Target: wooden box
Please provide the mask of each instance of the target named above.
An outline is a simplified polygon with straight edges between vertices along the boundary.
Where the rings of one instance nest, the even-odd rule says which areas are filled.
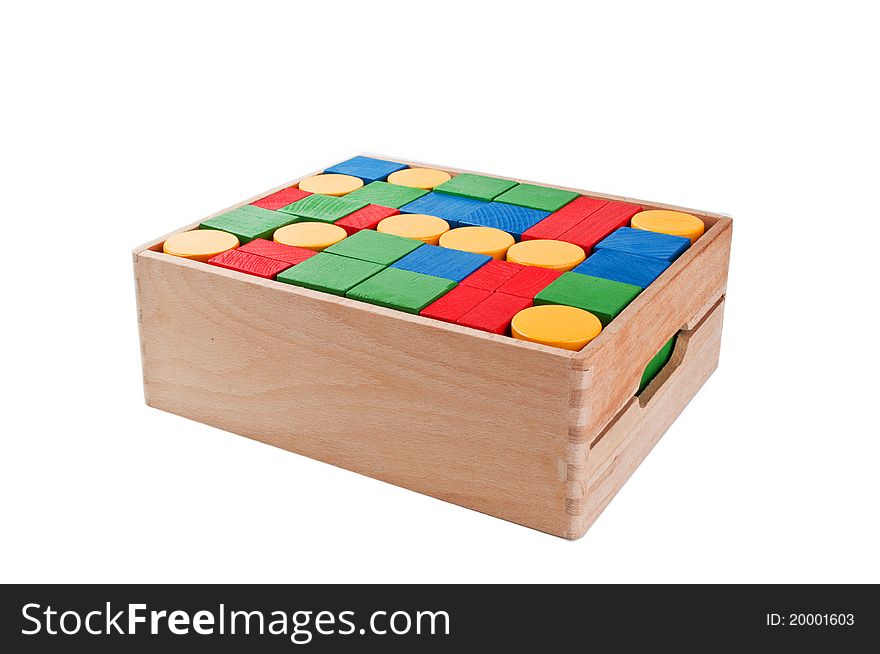
[[[461,327],[162,254],[163,237],[134,250],[134,266],[146,404],[441,499],[566,538],[582,536],[712,372],[718,361],[732,228],[730,217],[685,209],[706,221],[706,233],[580,352],[572,352]],[[645,365],[677,331],[679,335],[670,362],[642,393],[635,396]],[[635,202],[647,208],[678,208],[568,188],[592,197]],[[293,182],[241,203],[252,202]],[[452,173],[467,172],[434,165]]]

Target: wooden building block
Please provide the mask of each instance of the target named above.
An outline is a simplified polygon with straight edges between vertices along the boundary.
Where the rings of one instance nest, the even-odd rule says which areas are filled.
[[[291,267],[289,263],[261,256],[235,248],[222,253],[210,259],[207,263],[227,269],[246,273],[267,279],[275,279],[277,274]]]
[[[517,313],[511,321],[511,333],[514,338],[574,351],[579,351],[601,332],[602,326],[600,320],[590,312],[574,307],[562,305],[541,305],[527,308]]]
[[[391,173],[408,168],[408,165],[369,157],[357,156],[328,168],[323,173],[343,174],[350,175],[360,178],[365,184],[385,180]]]
[[[290,187],[264,197],[250,204],[270,210],[277,210],[290,204],[306,197],[312,193],[294,187]]]
[[[399,213],[398,209],[383,206],[375,204],[368,204],[368,205],[336,221],[334,224],[344,229],[349,236],[363,229],[376,229],[379,222],[388,217]]]
[[[362,187],[364,183],[360,178],[350,175],[329,173],[316,175],[302,179],[299,183],[299,189],[318,194],[339,197],[347,194]]]
[[[493,259],[460,281],[460,285],[481,289],[492,292],[497,290],[514,276],[525,268],[524,266],[506,261]]]
[[[561,276],[564,271],[529,266],[525,266],[522,270],[501,286],[497,290],[502,293],[532,299],[540,292],[550,284]]]
[[[426,244],[403,257],[392,265],[393,268],[401,269],[442,278],[458,282],[466,277],[491,260],[490,256],[445,248]]]
[[[628,225],[631,218],[642,209],[640,206],[624,202],[610,201],[558,237],[558,240],[566,241],[577,245],[583,248],[588,256],[596,244],[618,228]]]
[[[219,230],[203,229],[197,229],[190,231],[180,232],[169,237],[165,240],[162,247],[165,254],[205,262],[221,253],[239,246],[239,240],[235,235]]]
[[[638,296],[642,289],[637,286],[590,276],[572,272],[566,272],[535,296],[534,301],[535,305],[556,304],[572,306],[588,311],[596,316],[602,323],[603,327],[607,326],[628,304]]]
[[[279,274],[276,280],[286,283],[339,296],[343,296],[352,288],[384,269],[383,265],[335,255],[322,252],[293,267]]]
[[[387,266],[424,245],[421,241],[381,233],[371,230],[362,230],[326,249],[326,252],[350,258],[362,260]]]
[[[628,254],[658,259],[671,262],[687,250],[691,243],[689,238],[625,227],[617,230],[595,245],[596,250],[609,249]]]
[[[368,202],[349,199],[351,195],[341,198],[319,194],[311,194],[309,196],[284,207],[278,211],[294,216],[289,222],[313,221],[334,222],[366,206]]]
[[[458,319],[457,324],[498,334],[508,334],[511,321],[518,312],[533,305],[531,299],[496,292]]]
[[[447,182],[436,187],[435,191],[451,195],[485,201],[490,201],[517,185],[517,182],[503,179],[468,173],[460,173]]]
[[[455,282],[449,280],[391,267],[385,269],[346,292],[346,297],[410,313],[417,314],[456,286]]]
[[[439,185],[450,180],[452,175],[442,170],[426,168],[409,168],[404,170],[396,171],[388,176],[388,182],[394,184],[427,190],[430,190]]]
[[[304,221],[295,223],[281,228],[274,233],[273,240],[278,243],[294,247],[302,248],[319,252],[346,238],[348,233],[342,228],[330,223],[313,221]]]
[[[345,196],[345,201],[356,202],[362,202],[361,206],[368,204],[377,204],[388,207],[399,208],[427,194],[426,190],[392,184],[381,181],[375,181]]]
[[[264,239],[256,239],[238,248],[238,250],[284,262],[292,265],[296,265],[316,254],[315,251],[299,247],[290,246]]]
[[[518,241],[521,237],[522,232],[533,226],[548,216],[549,212],[497,202],[491,202],[470,213],[459,221],[461,226],[480,226],[491,227],[508,232]]]
[[[454,323],[465,314],[492,295],[491,291],[469,286],[459,285],[420,311],[420,315],[450,323]]]
[[[480,226],[466,226],[453,229],[443,234],[439,240],[439,245],[446,248],[487,255],[496,260],[503,260],[508,250],[515,242],[514,237],[507,232],[496,228]]]
[[[651,360],[646,367],[641,378],[638,393],[642,392],[669,361],[673,352],[677,334],[671,338]]]
[[[437,245],[441,236],[450,230],[450,224],[441,218],[424,214],[399,214],[382,220],[376,227],[378,232],[391,234],[421,241],[431,245]]]
[[[532,227],[523,232],[521,240],[544,239],[558,239],[567,231],[606,205],[608,201],[591,198],[583,196],[579,196]]]
[[[630,222],[633,228],[685,237],[689,238],[692,244],[705,232],[705,225],[701,219],[689,213],[667,210],[650,210],[637,213]]]
[[[574,269],[574,272],[634,285],[645,289],[671,264],[667,261],[628,254],[608,249],[599,249],[582,263]]]
[[[445,220],[454,228],[458,226],[461,220],[487,203],[477,200],[431,192],[401,207],[401,213],[415,213],[436,216]]]
[[[584,250],[577,245],[563,241],[553,240],[530,240],[517,243],[510,247],[507,253],[507,260],[524,265],[563,271],[571,270],[585,260],[586,256]]]
[[[266,209],[252,205],[245,205],[209,219],[200,224],[200,229],[214,229],[228,232],[236,236],[242,245],[256,238],[270,238],[276,229],[293,222],[297,219],[286,213]]]
[[[522,183],[513,187],[495,198],[495,201],[542,211],[553,212],[558,210],[579,196],[576,192],[530,184]]]

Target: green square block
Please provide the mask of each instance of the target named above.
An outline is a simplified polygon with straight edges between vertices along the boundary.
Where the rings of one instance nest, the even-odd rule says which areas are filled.
[[[321,252],[298,264],[278,274],[276,279],[281,282],[287,283],[344,297],[347,291],[384,269],[382,265],[354,259],[347,258]]]
[[[651,360],[646,367],[643,373],[638,391],[640,394],[662,369],[668,362],[671,356],[677,336],[677,334],[671,338]]]
[[[395,268],[387,268],[346,292],[346,297],[385,307],[396,309],[409,313],[416,314],[433,302],[451,290],[457,285],[454,281]]]
[[[242,245],[256,238],[272,239],[272,234],[279,228],[294,222],[294,218],[288,214],[251,205],[246,205],[206,220],[200,224],[200,229],[212,229],[225,231],[234,234],[239,240]]]
[[[324,252],[384,265],[389,265],[423,245],[421,241],[365,229],[340,241],[326,249]]]
[[[342,197],[347,201],[363,202],[365,204],[376,204],[387,207],[398,208],[425,195],[429,191],[420,189],[393,184],[381,181],[375,181]]]
[[[642,289],[638,286],[572,272],[566,272],[537,294],[534,300],[534,305],[553,304],[568,305],[586,310],[597,316],[604,327],[615,317],[634,299],[638,296]]]
[[[556,211],[578,197],[578,193],[563,190],[523,183],[518,185],[495,198],[495,201],[550,212]]]
[[[462,173],[457,175],[450,180],[435,187],[435,191],[468,198],[489,201],[493,200],[499,195],[516,186],[518,182],[468,173]]]
[[[346,198],[336,197],[319,194],[313,194],[279,209],[279,211],[296,216],[291,222],[300,222],[304,220],[327,222],[332,223],[366,206],[367,202],[352,201]]]

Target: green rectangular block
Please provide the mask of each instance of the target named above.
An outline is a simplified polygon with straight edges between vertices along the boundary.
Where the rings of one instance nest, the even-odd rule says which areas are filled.
[[[272,234],[279,228],[294,222],[294,218],[288,214],[251,205],[246,205],[206,220],[200,224],[200,229],[212,229],[224,231],[234,234],[239,240],[242,245],[256,238],[272,239]]]
[[[348,291],[346,297],[385,307],[391,308],[413,314],[417,314],[430,304],[457,286],[454,281],[396,268],[387,268]]]
[[[534,305],[551,304],[558,304],[571,306],[583,309],[592,313],[598,317],[604,328],[642,291],[640,287],[633,285],[572,272],[565,272],[539,293],[534,300]]]
[[[355,200],[350,200],[346,197],[336,197],[319,194],[312,194],[280,209],[279,211],[297,217],[291,222],[315,221],[332,223],[366,206],[368,202],[359,202]]]
[[[363,202],[363,206],[367,204],[375,204],[398,209],[404,205],[417,199],[428,193],[428,191],[420,189],[393,184],[381,181],[375,181],[342,197],[347,201]]]
[[[389,265],[423,245],[421,241],[364,229],[338,242],[324,251],[328,253],[384,265]]]
[[[434,191],[468,198],[489,201],[516,186],[518,182],[468,173],[461,173],[436,187]]]
[[[552,212],[558,210],[579,196],[575,192],[523,183],[516,186],[496,197],[495,201],[539,210]]]
[[[661,349],[650,361],[643,373],[638,391],[640,394],[668,362],[673,351],[677,336],[676,333]]]
[[[384,269],[382,265],[321,252],[297,265],[290,268],[277,275],[278,281],[340,296],[345,296],[346,292]]]

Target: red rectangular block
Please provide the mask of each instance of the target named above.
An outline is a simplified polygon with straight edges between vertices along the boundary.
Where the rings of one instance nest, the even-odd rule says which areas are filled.
[[[343,228],[349,236],[363,229],[375,229],[379,222],[385,218],[393,215],[400,214],[399,210],[374,204],[370,204],[336,221],[334,224]]]
[[[252,205],[271,210],[276,210],[295,202],[311,194],[310,192],[300,190],[296,188],[290,187],[277,192],[251,203]]]
[[[607,204],[579,223],[561,235],[557,239],[575,244],[583,248],[588,256],[591,253],[595,245],[617,229],[628,226],[632,217],[637,213],[643,210],[641,206],[622,202],[608,202]]]
[[[243,272],[267,279],[274,279],[277,274],[291,267],[289,263],[234,249],[222,253],[208,260],[208,263],[227,269]]]
[[[254,239],[248,243],[239,247],[237,251],[245,252],[280,261],[293,265],[299,264],[317,253],[317,252],[303,248],[285,245],[264,239]]]
[[[571,202],[525,231],[522,235],[522,240],[545,239],[556,240],[567,231],[606,205],[609,201],[580,196]]]
[[[512,318],[521,310],[532,306],[532,299],[519,297],[496,292],[458,319],[457,324],[503,335],[508,333]]]
[[[463,279],[460,283],[461,286],[468,286],[494,292],[502,285],[526,267],[522,265],[501,260],[492,260],[481,267],[476,271]]]
[[[515,275],[507,282],[497,289],[497,292],[524,298],[532,299],[542,290],[557,278],[562,275],[562,271],[554,270],[531,266],[526,266],[524,269]]]
[[[420,312],[421,316],[454,323],[466,313],[488,298],[493,293],[483,289],[459,285],[431,304]]]

